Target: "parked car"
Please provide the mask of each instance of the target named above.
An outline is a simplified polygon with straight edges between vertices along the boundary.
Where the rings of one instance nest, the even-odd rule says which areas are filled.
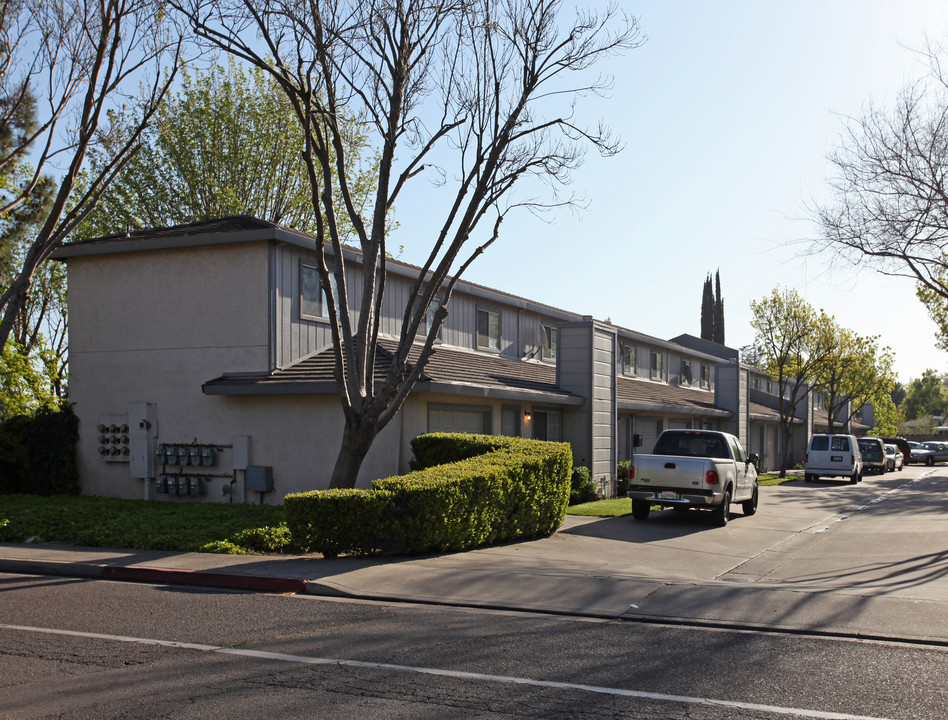
[[[895,445],[903,454],[903,465],[908,465],[911,461],[911,451],[913,446],[918,443],[913,443],[901,437],[882,437],[883,443]]]
[[[887,469],[887,463],[883,441],[877,437],[864,437],[858,439],[859,448],[862,455],[864,471],[873,471],[879,474],[884,474]]]
[[[812,482],[823,476],[850,478],[850,482],[856,483],[862,480],[863,462],[859,446],[855,437],[851,435],[823,434],[815,434],[810,439],[805,460],[805,482]]]
[[[904,464],[904,457],[902,452],[896,445],[888,443],[884,445],[886,454],[888,471],[893,472],[897,470],[902,471]]]
[[[948,460],[948,443],[938,442],[922,442],[912,449],[912,462],[921,463],[931,466],[938,462],[942,462]]]

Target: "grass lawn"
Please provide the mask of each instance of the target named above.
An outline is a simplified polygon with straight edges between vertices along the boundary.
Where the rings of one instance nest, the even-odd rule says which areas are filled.
[[[579,516],[614,517],[618,517],[631,514],[631,500],[627,498],[618,498],[601,500],[574,505],[567,508],[567,514]]]
[[[595,501],[574,505],[567,508],[567,514],[579,516],[610,517],[619,517],[631,514],[631,501],[628,497]],[[766,486],[778,485],[784,482],[799,479],[795,476],[788,476],[782,479],[776,474],[761,474],[758,478],[759,486]]]
[[[288,550],[289,534],[285,526],[282,506],[244,504],[204,503],[191,504],[80,496],[62,496],[0,495],[0,541],[21,543],[35,537],[34,542],[67,542],[83,546],[154,550],[218,552],[226,553],[273,552]]]

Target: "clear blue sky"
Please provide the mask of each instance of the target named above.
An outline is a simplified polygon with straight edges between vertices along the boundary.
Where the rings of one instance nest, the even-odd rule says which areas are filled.
[[[467,271],[469,280],[666,339],[685,333],[699,334],[701,289],[706,274],[720,268],[726,315],[726,344],[737,348],[752,341],[749,304],[778,286],[796,289],[809,303],[832,314],[844,326],[864,335],[879,335],[895,352],[897,374],[906,383],[928,368],[948,372],[948,354],[935,348],[934,328],[908,280],[888,278],[872,271],[830,266],[830,257],[804,258],[802,240],[816,234],[806,207],[827,194],[828,152],[839,139],[843,115],[858,115],[868,99],[889,104],[903,85],[925,69],[910,48],[923,46],[925,38],[948,39],[948,4],[938,0],[838,0],[748,1],[622,0],[621,7],[639,18],[646,44],[601,66],[616,79],[611,98],[585,100],[582,109],[592,121],[602,118],[625,140],[625,151],[610,160],[591,155],[575,176],[572,189],[589,199],[590,207],[577,216],[563,210],[546,223],[525,212],[507,218],[500,240]],[[395,244],[406,244],[402,260],[420,262],[428,242],[410,242],[423,228],[427,200],[399,202]]]

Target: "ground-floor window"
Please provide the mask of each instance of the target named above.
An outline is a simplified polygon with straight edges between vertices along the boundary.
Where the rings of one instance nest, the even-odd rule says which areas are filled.
[[[563,415],[561,410],[551,409],[534,409],[532,414],[533,418],[533,439],[561,442],[563,437]]]
[[[492,408],[488,406],[470,406],[429,403],[428,408],[428,432],[452,432],[482,434],[492,434],[491,424]]]

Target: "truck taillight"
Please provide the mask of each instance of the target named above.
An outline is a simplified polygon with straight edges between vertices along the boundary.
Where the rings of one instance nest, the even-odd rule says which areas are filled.
[[[808,464],[808,453],[806,453],[805,456],[804,464]]]
[[[630,480],[634,479],[635,475],[635,468],[634,466],[630,466],[629,471],[629,478]]]
[[[719,478],[718,474],[716,470],[709,470],[706,474],[706,480],[707,484],[711,485],[715,485],[719,483]]]

